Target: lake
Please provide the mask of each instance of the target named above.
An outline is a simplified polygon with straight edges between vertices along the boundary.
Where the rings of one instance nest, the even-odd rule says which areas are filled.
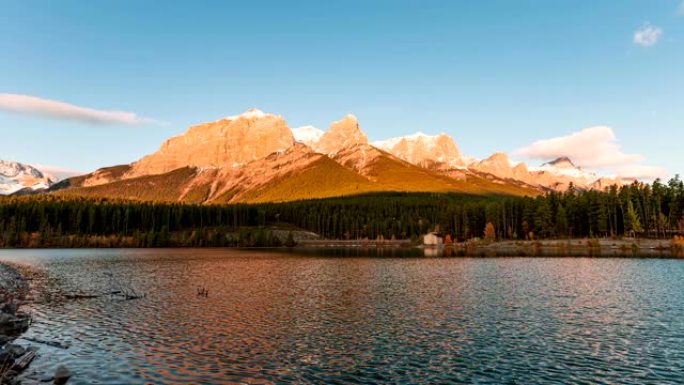
[[[75,374],[69,384],[377,384],[381,383],[402,384],[680,384],[684,382],[684,261],[674,259],[554,258],[427,258],[412,251],[338,250],[285,250],[178,249],[130,250],[102,249],[98,250],[0,250],[0,260],[28,266],[37,273],[32,283],[37,303],[24,307],[33,313],[35,322],[25,336],[64,343],[68,349],[40,345],[39,355],[24,376],[52,373],[57,365],[64,364]],[[59,299],[65,293],[108,293],[122,288],[145,294],[145,298],[129,300],[109,295],[88,299]],[[207,287],[208,297],[197,296],[197,287]]]

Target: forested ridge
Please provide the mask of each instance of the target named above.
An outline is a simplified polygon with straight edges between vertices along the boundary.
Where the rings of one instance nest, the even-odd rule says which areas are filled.
[[[393,193],[282,203],[219,205],[194,205],[83,198],[60,197],[52,195],[0,198],[0,247],[159,246],[249,246],[280,245],[288,241],[272,235],[268,229],[286,224],[311,231],[331,239],[390,238],[403,239],[417,239],[424,233],[437,229],[457,240],[465,240],[483,236],[485,227],[498,239],[534,239],[636,235],[648,237],[670,237],[684,230],[684,184],[677,176],[666,184],[656,181],[651,184],[636,183],[603,191],[580,191],[572,188],[563,193],[551,193],[537,197],[476,196],[459,194]]]

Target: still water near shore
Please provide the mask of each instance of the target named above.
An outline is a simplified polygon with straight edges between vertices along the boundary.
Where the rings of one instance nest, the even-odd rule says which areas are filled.
[[[25,265],[38,272],[32,283],[38,302],[27,307],[36,319],[27,336],[69,344],[68,350],[40,345],[40,354],[28,372],[49,373],[62,363],[75,374],[69,384],[176,384],[219,383],[284,384],[468,383],[487,384],[515,383],[678,384],[684,382],[684,261],[671,259],[511,258],[418,258],[413,251],[384,251],[379,259],[375,251],[306,251],[265,251],[217,249],[111,250],[1,250],[0,260]],[[63,300],[60,295],[72,293],[104,293],[122,285],[146,294],[145,299],[125,300],[107,295],[91,299]],[[209,297],[197,297],[197,286],[208,288]]]

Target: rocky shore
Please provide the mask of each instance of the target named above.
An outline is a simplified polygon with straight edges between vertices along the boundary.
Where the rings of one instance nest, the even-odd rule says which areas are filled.
[[[8,265],[0,264],[0,347],[0,384],[18,384],[17,375],[24,371],[35,357],[37,349],[33,347],[28,349],[13,343],[15,339],[25,332],[30,327],[31,319],[29,314],[21,311],[20,307],[25,303],[29,290],[29,286],[20,273],[14,268]]]
[[[0,263],[0,385],[28,385],[27,381],[22,381],[17,378],[26,370],[37,355],[38,347],[32,345],[25,347],[15,343],[16,339],[20,338],[30,327],[32,320],[30,313],[22,311],[21,307],[29,302],[32,298],[28,282],[30,278],[26,278],[17,268],[8,264]],[[69,370],[64,367],[58,367],[53,375],[43,377],[40,382],[61,385],[66,384],[71,376]]]

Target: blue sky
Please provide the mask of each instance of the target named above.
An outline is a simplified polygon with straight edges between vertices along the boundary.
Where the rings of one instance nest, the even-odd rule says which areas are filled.
[[[0,2],[0,94],[16,94],[58,101],[96,110],[130,112],[147,119],[135,125],[116,118],[109,124],[28,113],[18,114],[0,106],[0,158],[88,171],[106,165],[127,163],[157,149],[162,140],[185,130],[189,125],[239,113],[251,107],[283,115],[291,127],[311,124],[326,130],[330,122],[352,112],[359,118],[363,130],[374,140],[421,131],[428,133],[449,132],[465,154],[483,158],[496,151],[507,151],[534,165],[544,156],[529,149],[536,140],[566,136],[592,126],[609,126],[615,138],[602,136],[608,150],[642,157],[635,166],[662,166],[669,175],[684,171],[684,45],[684,5],[681,0],[643,1],[318,1],[213,1],[194,2],[116,1],[105,2],[6,0]],[[615,167],[584,161],[600,170],[615,171]]]

